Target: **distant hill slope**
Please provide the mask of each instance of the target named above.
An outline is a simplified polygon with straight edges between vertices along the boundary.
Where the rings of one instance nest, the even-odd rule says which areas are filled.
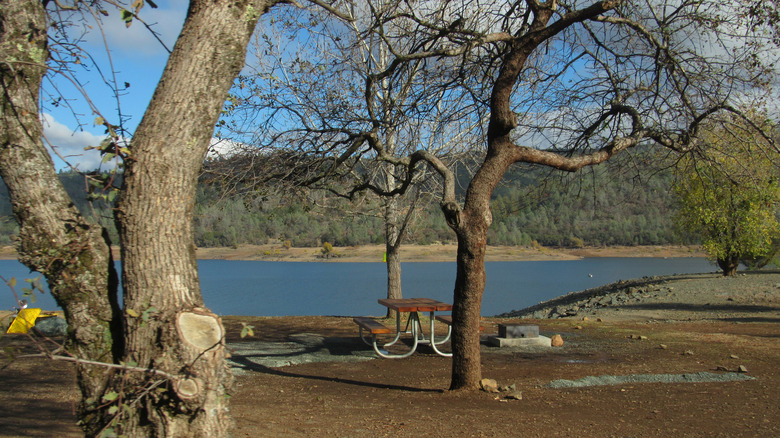
[[[599,167],[572,174],[525,166],[511,169],[503,184],[496,189],[492,206],[494,222],[489,234],[489,245],[597,246],[612,245],[662,245],[691,243],[676,236],[670,219],[674,210],[669,194],[672,178],[670,172],[655,172],[640,176],[628,163]],[[217,185],[201,184],[198,191],[195,224],[196,242],[199,247],[226,247],[246,244],[287,243],[292,246],[320,246],[324,241],[341,246],[376,244],[384,242],[384,225],[380,217],[380,203],[375,199],[364,202],[358,210],[344,200],[315,192],[310,199],[277,193],[272,188],[235,196],[226,196]],[[454,241],[454,236],[444,221],[435,199],[431,199],[420,210],[408,231],[406,242],[421,244]],[[103,202],[91,203],[87,200],[86,187],[83,176],[70,172],[60,173],[60,178],[79,209],[107,227],[116,243],[110,207]],[[12,216],[6,185],[0,183],[0,245],[10,244],[17,228]],[[467,171],[458,174],[462,186],[468,183]]]

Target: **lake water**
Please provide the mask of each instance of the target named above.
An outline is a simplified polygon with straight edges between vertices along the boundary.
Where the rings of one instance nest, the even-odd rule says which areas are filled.
[[[386,271],[383,263],[227,261],[223,260],[199,260],[199,265],[202,291],[206,305],[219,315],[283,316],[294,315],[384,315],[385,309],[376,302],[386,295]],[[574,261],[544,261],[490,262],[486,263],[487,281],[482,308],[482,315],[490,316],[522,308],[575,291],[596,287],[617,281],[638,278],[645,276],[708,272],[715,272],[715,265],[702,258],[588,258]],[[455,262],[416,262],[402,264],[402,288],[405,297],[427,297],[451,303],[456,271]],[[33,277],[23,265],[14,260],[0,260],[0,275],[7,279],[17,277],[17,294],[26,285],[21,279]],[[10,310],[15,304],[12,292],[3,286],[0,291],[0,310]],[[34,306],[50,310],[58,309],[50,294],[39,295]]]

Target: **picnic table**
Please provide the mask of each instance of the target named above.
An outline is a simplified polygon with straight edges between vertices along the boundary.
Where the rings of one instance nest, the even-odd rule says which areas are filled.
[[[353,317],[354,322],[358,324],[361,338],[366,344],[371,345],[379,356],[385,358],[407,358],[415,352],[419,344],[429,344],[437,354],[447,357],[451,357],[452,353],[446,353],[439,350],[438,346],[448,341],[451,335],[451,319],[449,315],[442,315],[436,316],[436,312],[450,312],[453,305],[428,298],[404,298],[402,299],[379,299],[378,303],[390,309],[395,311],[395,334],[393,339],[380,348],[377,341],[378,335],[387,334],[392,334],[392,330],[374,319],[366,317]],[[388,352],[386,348],[397,343],[403,334],[411,334],[412,344],[408,351],[398,354]],[[437,320],[446,324],[448,328],[446,336],[442,339],[436,341],[435,334],[435,324]],[[429,338],[426,338],[418,312],[428,312],[430,317]],[[401,312],[409,314],[404,329],[401,329]],[[364,329],[370,338],[363,334]]]

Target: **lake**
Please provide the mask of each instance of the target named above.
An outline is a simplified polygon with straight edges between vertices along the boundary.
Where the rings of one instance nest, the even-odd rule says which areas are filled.
[[[274,316],[305,315],[384,315],[385,309],[376,301],[386,295],[386,271],[383,263],[223,261],[221,260],[199,260],[202,293],[207,306],[219,315]],[[645,276],[711,272],[716,270],[712,263],[702,258],[588,258],[574,261],[538,261],[490,262],[486,263],[487,281],[482,308],[482,315],[490,316],[527,307],[565,294],[611,283]],[[451,303],[456,271],[455,262],[415,262],[402,264],[402,288],[405,297],[427,297]],[[14,260],[0,260],[0,275],[7,279],[17,277],[17,290],[26,285],[21,279],[33,277],[27,268]],[[6,287],[0,294],[0,310],[10,310],[15,304],[11,291]],[[33,306],[51,310],[58,308],[49,293],[39,296]]]

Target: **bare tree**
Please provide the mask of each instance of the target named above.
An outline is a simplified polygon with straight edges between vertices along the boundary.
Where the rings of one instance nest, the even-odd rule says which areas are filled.
[[[414,51],[394,50],[388,69],[373,78],[378,81],[391,76],[398,68],[424,60],[442,59],[450,65],[451,77],[489,109],[485,157],[472,179],[462,201],[456,197],[454,174],[445,161],[422,148],[402,158],[391,153],[371,134],[364,141],[378,158],[406,168],[406,183],[421,163],[426,163],[442,176],[444,187],[440,206],[458,241],[457,274],[454,291],[452,389],[476,389],[480,380],[479,319],[485,283],[484,261],[487,233],[492,221],[490,198],[510,164],[531,163],[569,172],[599,164],[638,145],[654,145],[682,155],[696,147],[695,137],[702,121],[719,112],[737,112],[735,102],[757,94],[773,84],[776,76],[771,66],[776,57],[766,25],[774,15],[765,13],[763,22],[750,19],[750,6],[736,2],[612,0],[589,2],[524,0],[485,4],[478,0],[447,4],[443,10],[399,2],[394,9],[373,10],[376,28],[385,29],[399,22],[414,23],[417,37],[430,43],[414,46]],[[365,186],[381,193],[381,186]]]
[[[117,280],[104,230],[81,217],[59,182],[51,159],[43,145],[38,103],[41,81],[48,69],[47,29],[59,25],[57,14],[65,10],[82,11],[91,7],[102,8],[101,2],[55,2],[32,0],[1,0],[0,5],[0,46],[5,56],[0,66],[0,80],[3,86],[0,173],[8,186],[16,219],[21,226],[19,249],[20,261],[46,275],[53,296],[64,310],[70,328],[68,350],[76,359],[82,398],[78,415],[87,437],[103,433],[133,436],[225,436],[231,421],[227,411],[227,391],[233,381],[225,363],[224,332],[220,319],[205,307],[200,292],[194,252],[192,221],[196,181],[227,93],[244,62],[248,43],[259,17],[278,2],[273,0],[191,1],[184,26],[151,102],[129,148],[113,147],[110,152],[124,157],[125,171],[116,217],[121,239],[124,307],[117,303]],[[135,2],[131,8],[118,4],[125,21],[135,15],[144,2]],[[55,18],[51,22],[47,16],[47,5]]]
[[[306,175],[298,183],[350,197],[371,186],[381,195],[381,216],[384,220],[388,298],[401,298],[401,266],[400,247],[424,188],[432,184],[425,182],[430,173],[422,164],[407,181],[405,166],[380,160],[365,143],[368,138],[387,155],[404,156],[419,148],[439,156],[457,157],[456,152],[473,148],[473,143],[482,141],[479,119],[487,117],[473,103],[469,94],[438,79],[446,76],[447,65],[422,58],[393,66],[396,51],[407,52],[436,43],[424,32],[421,39],[416,38],[416,25],[410,22],[389,28],[374,26],[374,16],[398,9],[397,1],[354,3],[350,11],[352,20],[345,22],[318,11],[282,11],[269,15],[270,28],[279,30],[258,35],[254,59],[250,64],[253,74],[244,76],[232,109],[230,122],[225,124],[240,138],[242,128],[251,131],[247,156],[263,157],[277,153],[281,149],[290,150],[289,156],[312,157],[319,164],[312,167],[313,161],[304,160],[307,172],[289,172],[295,176]],[[293,160],[290,169],[301,165],[301,161]],[[236,120],[262,121],[262,123],[241,123]],[[268,159],[257,159],[257,163],[268,164]],[[267,179],[268,171],[260,178]]]

